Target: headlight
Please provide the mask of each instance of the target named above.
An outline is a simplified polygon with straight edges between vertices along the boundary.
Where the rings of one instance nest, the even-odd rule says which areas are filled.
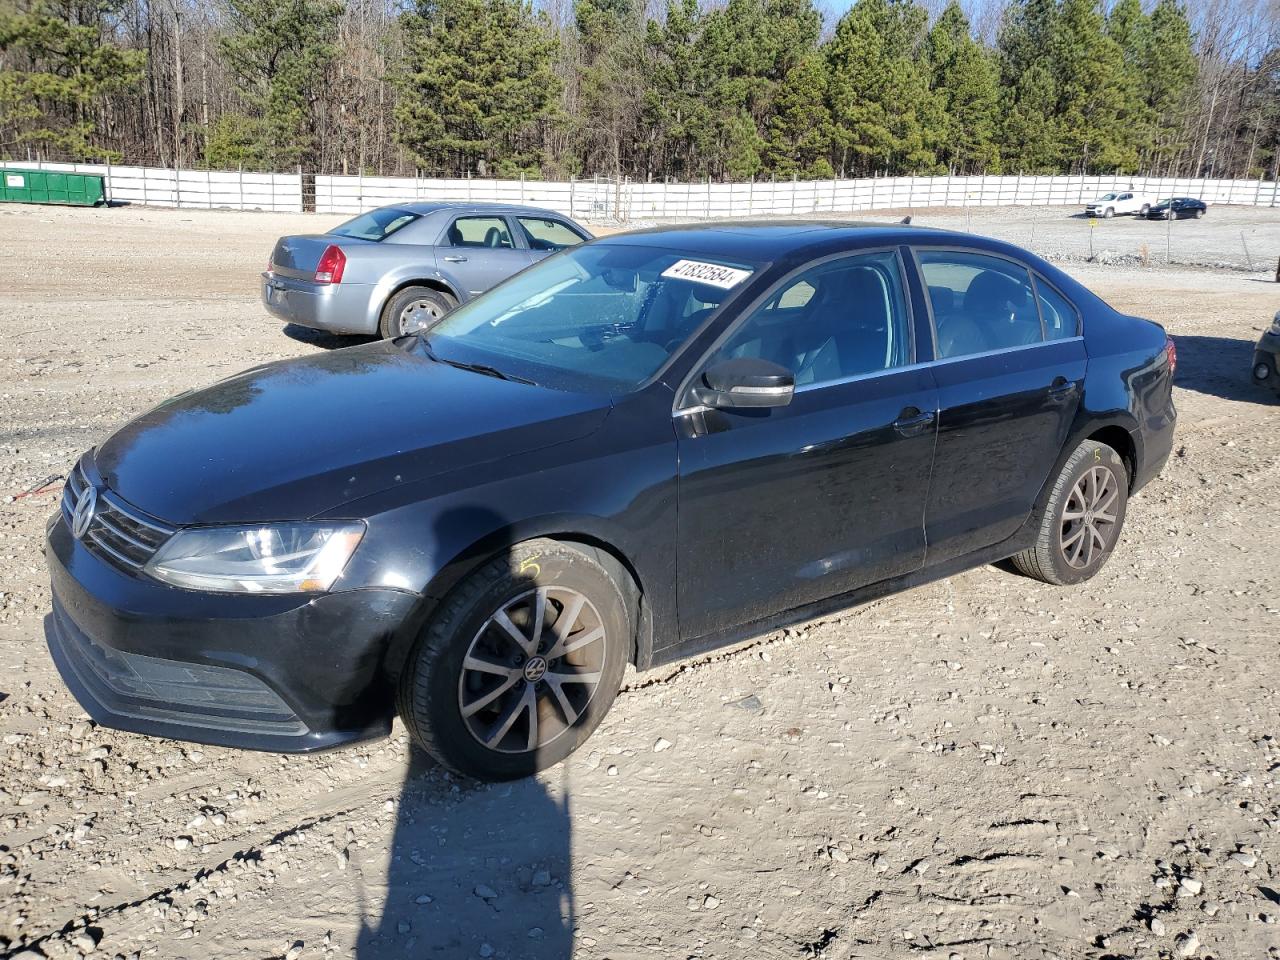
[[[322,592],[328,590],[343,570],[365,532],[363,523],[317,524],[313,522],[254,526],[189,528],[180,530],[159,549],[145,569],[158,580],[189,589],[223,592],[264,593]]]
[[[1271,325],[1268,330],[1269,335],[1280,336],[1280,312],[1277,313]]]

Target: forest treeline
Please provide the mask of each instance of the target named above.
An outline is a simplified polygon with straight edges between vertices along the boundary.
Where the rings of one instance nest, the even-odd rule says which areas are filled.
[[[1106,173],[1275,178],[1280,164],[1280,1],[1208,0],[1188,7],[1174,0],[1022,0],[974,5],[903,0],[856,0],[838,15],[801,0],[413,0],[0,0],[0,156],[114,160],[170,166],[407,174],[565,177],[598,174],[643,179],[739,179],[943,173]]]

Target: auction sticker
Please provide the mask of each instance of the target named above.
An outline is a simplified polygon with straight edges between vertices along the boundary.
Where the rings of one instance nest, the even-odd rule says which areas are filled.
[[[685,280],[727,289],[734,287],[751,275],[752,271],[730,267],[714,263],[689,260],[680,260],[662,272],[661,277]]]

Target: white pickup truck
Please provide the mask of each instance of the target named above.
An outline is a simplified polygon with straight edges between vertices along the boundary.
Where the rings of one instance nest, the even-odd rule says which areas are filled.
[[[1145,218],[1152,204],[1149,197],[1129,191],[1106,193],[1086,206],[1086,215],[1093,217],[1111,218],[1116,215],[1135,214]]]

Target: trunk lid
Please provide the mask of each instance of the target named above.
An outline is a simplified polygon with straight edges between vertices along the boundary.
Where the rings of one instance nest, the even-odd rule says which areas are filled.
[[[272,253],[271,260],[273,272],[282,277],[303,280],[312,280],[324,250],[332,244],[348,252],[355,246],[364,245],[369,242],[352,238],[340,238],[328,235],[294,235],[278,238]]]

